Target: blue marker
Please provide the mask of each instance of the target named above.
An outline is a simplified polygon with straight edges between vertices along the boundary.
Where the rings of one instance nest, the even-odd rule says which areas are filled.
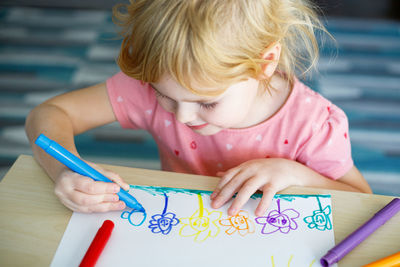
[[[41,133],[34,143],[36,144],[49,154],[72,170],[80,174],[91,178],[96,181],[111,182],[112,181],[93,168],[76,156],[64,148],[56,142],[50,139]],[[134,197],[124,190],[120,190],[117,194],[122,201],[124,201],[127,206],[141,212],[145,211],[141,204],[137,201]]]

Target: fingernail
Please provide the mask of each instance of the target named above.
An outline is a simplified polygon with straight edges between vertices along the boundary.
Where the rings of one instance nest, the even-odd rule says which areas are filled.
[[[214,208],[218,208],[220,204],[220,200],[214,200],[212,203],[212,207]]]
[[[125,203],[121,201],[118,203],[118,208],[123,209],[125,208]]]
[[[113,192],[118,193],[120,191],[120,187],[116,185],[113,187]]]
[[[236,215],[237,211],[237,209],[231,208],[228,210],[228,215],[232,216]]]
[[[119,196],[118,195],[114,195],[112,199],[113,202],[115,202],[119,200]]]
[[[261,211],[257,210],[256,209],[255,214],[258,218],[259,217],[263,215]]]

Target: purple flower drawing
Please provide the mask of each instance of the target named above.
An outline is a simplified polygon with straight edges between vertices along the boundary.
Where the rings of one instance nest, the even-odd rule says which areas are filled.
[[[264,216],[255,218],[256,223],[263,225],[261,232],[263,234],[271,234],[277,231],[286,234],[291,230],[295,230],[298,226],[295,220],[297,218],[301,215],[295,209],[288,209],[281,211],[280,208],[280,198],[277,201],[278,210],[273,210],[269,212],[268,216]]]

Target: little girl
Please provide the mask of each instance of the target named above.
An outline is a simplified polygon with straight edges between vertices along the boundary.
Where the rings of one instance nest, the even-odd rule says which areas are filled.
[[[347,119],[343,111],[303,84],[295,76],[296,71],[307,71],[316,64],[318,50],[314,31],[324,29],[308,2],[297,0],[228,0],[224,1],[206,0],[131,0],[131,4],[117,6],[114,10],[115,22],[122,27],[123,40],[118,62],[122,71],[103,83],[55,97],[41,104],[30,113],[26,122],[26,131],[31,143],[43,132],[78,156],[73,137],[92,128],[118,121],[124,128],[148,130],[158,145],[163,170],[221,177],[220,182],[211,196],[212,208],[219,208],[237,194],[228,211],[229,215],[236,214],[254,192],[261,190],[263,194],[255,213],[258,217],[265,213],[275,193],[292,185],[371,193],[369,186],[352,161]],[[71,171],[50,157],[34,144],[32,148],[36,159],[55,182],[55,192],[65,206],[75,211],[86,212],[101,212],[124,209],[125,205],[116,194],[121,188],[130,188],[117,174],[102,170],[114,183],[96,182]]]

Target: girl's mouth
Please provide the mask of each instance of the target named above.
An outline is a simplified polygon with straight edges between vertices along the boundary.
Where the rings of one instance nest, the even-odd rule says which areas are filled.
[[[192,129],[197,130],[201,129],[207,126],[209,124],[207,123],[203,123],[205,124],[195,125],[186,125]]]

